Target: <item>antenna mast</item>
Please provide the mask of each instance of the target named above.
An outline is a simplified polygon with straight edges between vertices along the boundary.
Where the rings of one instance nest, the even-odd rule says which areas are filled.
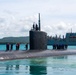
[[[38,19],[39,30],[40,32],[41,28],[40,17],[40,12],[39,14],[39,21]]]
[[[71,34],[72,32],[72,27],[71,29]]]

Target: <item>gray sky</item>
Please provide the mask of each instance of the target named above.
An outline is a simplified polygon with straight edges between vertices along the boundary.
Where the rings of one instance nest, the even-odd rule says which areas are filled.
[[[71,32],[71,28],[73,32],[76,32],[76,0],[0,0],[0,37],[3,38],[1,37],[16,36],[14,37],[21,36],[28,36],[29,34],[29,30],[31,29],[33,22],[37,22],[38,18],[38,13],[41,13],[41,26],[42,30],[47,32],[47,34],[51,36],[52,34],[53,36],[57,34],[60,35],[64,35],[68,32]]]

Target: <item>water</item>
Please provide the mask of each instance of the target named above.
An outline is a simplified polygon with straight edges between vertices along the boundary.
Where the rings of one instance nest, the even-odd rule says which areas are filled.
[[[20,46],[19,50],[26,50],[25,44],[20,44]],[[6,49],[6,45],[0,45],[0,50],[1,50],[5,51]],[[68,46],[68,50],[69,49],[75,50],[76,48],[76,46]],[[53,47],[48,45],[47,48],[47,49],[52,50],[53,48]],[[16,50],[16,45],[14,44],[13,46],[13,50]],[[28,44],[28,48],[29,50],[29,46]]]
[[[76,46],[68,46],[68,48],[66,49],[71,50],[75,50],[76,48]],[[48,45],[47,48],[48,49],[50,50],[51,49],[52,51],[53,47]]]
[[[4,61],[0,61],[0,75],[76,75],[76,56],[60,56],[58,57],[54,57],[40,58],[25,59],[19,60],[14,60]]]
[[[25,44],[20,44],[20,46],[19,50],[26,50]],[[6,49],[6,45],[0,45],[0,50],[1,50],[5,51]],[[13,50],[16,50],[16,44],[13,45]],[[29,46],[28,44],[28,48],[29,50]]]

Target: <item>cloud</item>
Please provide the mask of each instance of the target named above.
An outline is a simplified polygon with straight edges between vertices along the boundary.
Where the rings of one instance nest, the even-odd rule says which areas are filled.
[[[62,22],[58,23],[60,24],[56,24],[58,25],[56,26],[58,30],[62,30],[62,31],[66,29],[67,26],[66,23]]]
[[[29,35],[29,31],[31,28],[33,24],[33,22],[34,22],[38,23],[37,22],[38,15],[37,14],[33,15],[25,16],[20,17],[22,16],[16,16],[16,13],[15,15],[12,13],[9,14],[9,12],[12,12],[10,11],[6,12],[1,13],[5,15],[4,16],[0,15],[0,37],[2,38],[3,37],[16,36],[28,36]]]
[[[4,18],[0,18],[0,24],[4,23],[5,21],[5,19]]]
[[[42,26],[42,30],[48,32],[46,33],[50,36],[54,36],[57,35],[60,36],[58,35],[64,36],[62,35],[66,36],[66,33],[71,32],[71,28],[73,33],[74,32],[75,34],[76,30],[75,31],[76,27],[76,24],[68,23],[61,21],[62,22],[54,23],[50,25],[49,24],[47,25]]]
[[[16,36],[14,37],[18,36],[16,37],[21,36],[25,36],[29,35],[29,31],[31,28],[34,21],[37,23],[38,19],[38,14],[33,15],[24,17],[19,17],[18,15],[18,17],[12,14],[13,13],[9,14],[7,13],[6,15],[2,17],[1,15],[0,18],[0,37],[4,37],[8,36],[6,37],[11,36]],[[71,31],[72,28],[75,33],[76,25],[76,24],[66,23],[68,22],[61,21],[57,23],[50,23],[50,22],[46,24],[45,21],[41,21],[45,23],[40,23],[42,24],[41,27],[43,31],[47,32],[47,33],[50,37],[51,35],[54,36],[57,34],[59,36],[60,35],[64,35],[68,32],[72,32]]]
[[[30,0],[26,1],[28,0],[10,0],[12,1],[6,0],[8,1],[3,0],[1,1],[0,2],[0,37],[15,36],[26,36],[30,34],[28,33],[32,26],[33,22],[36,22],[37,24],[38,20],[38,13],[41,13],[41,27],[43,31],[47,32],[48,35],[56,35],[54,34],[62,35],[64,34],[65,36],[66,33],[71,31],[72,28],[73,32],[76,32],[76,11],[75,9],[76,5],[76,1],[74,0],[48,0],[49,1],[45,0],[34,0],[28,1]]]
[[[36,22],[37,24],[38,20],[38,14],[26,16],[22,17],[24,16],[21,17],[21,16],[16,17],[18,16],[16,16],[12,13],[10,14],[6,13],[5,16],[0,16],[0,37],[4,37],[8,36],[6,37],[11,36],[25,36],[29,35],[29,30],[31,29],[33,22]],[[51,35],[54,36],[57,34],[58,35],[64,35],[68,32],[72,32],[71,31],[72,28],[74,32],[75,31],[76,25],[76,24],[72,24],[67,22],[61,21],[57,22],[59,23],[54,23],[48,22],[50,23],[45,23],[45,21],[42,21],[41,25],[42,23],[41,27],[43,31],[47,32],[47,34],[51,36]]]

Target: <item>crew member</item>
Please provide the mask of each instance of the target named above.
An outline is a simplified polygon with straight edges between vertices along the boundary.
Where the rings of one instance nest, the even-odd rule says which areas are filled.
[[[9,51],[10,44],[8,42],[6,45],[6,51]]]

